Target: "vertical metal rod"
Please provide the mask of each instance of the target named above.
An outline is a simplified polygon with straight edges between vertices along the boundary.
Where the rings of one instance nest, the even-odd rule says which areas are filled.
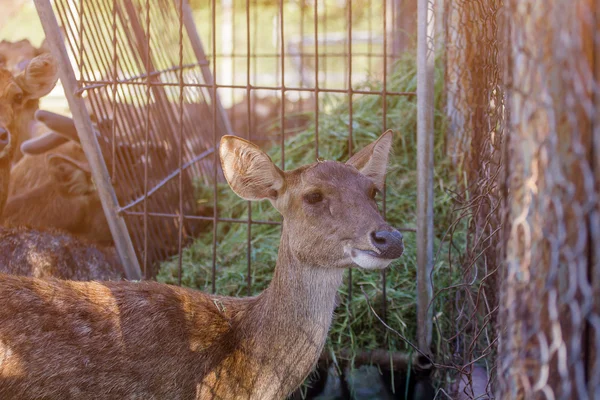
[[[387,50],[387,34],[388,36],[387,27],[387,1],[384,0],[382,5],[383,7],[383,73],[382,90],[383,132],[387,132],[387,73],[388,75],[387,58],[388,55]],[[385,268],[382,272],[382,295],[383,299],[382,304],[382,319],[387,322],[387,274]],[[385,220],[386,218],[386,214],[387,210],[386,205],[386,199],[387,186],[385,181],[382,196],[382,213]],[[369,53],[371,52],[371,36],[369,37]],[[369,55],[369,73],[370,71],[371,56]],[[371,35],[371,31],[369,28],[370,35]]]
[[[250,1],[246,0],[246,56],[246,98],[247,114],[246,118],[247,130],[247,137],[250,142],[251,140],[251,133],[253,128],[252,123],[252,106],[250,76],[250,56],[251,52],[250,31]],[[249,297],[251,295],[252,277],[251,257],[252,253],[251,245],[252,233],[252,203],[248,200],[247,235],[247,292]]]
[[[318,0],[314,0],[314,32],[315,62],[315,90],[314,94],[315,110],[315,157],[317,161],[319,158],[319,57],[318,34],[318,25],[319,21],[318,16]]]
[[[138,38],[140,44],[145,43],[145,49],[140,48],[140,52],[143,52],[144,67],[147,75],[146,80],[146,91],[145,96],[146,100],[145,115],[144,146],[144,154],[145,160],[148,160],[148,152],[149,136],[151,128],[150,118],[151,98],[151,93],[152,87],[150,73],[154,68],[151,62],[151,56],[150,52],[151,46],[150,7],[149,0],[146,0],[146,16],[145,14],[147,32],[145,42],[143,42],[143,35],[139,34],[143,31],[135,27],[140,25],[136,18],[132,18],[131,23],[132,27]],[[148,277],[148,236],[149,231],[148,216],[148,206],[147,202],[148,198],[148,162],[144,162],[144,186],[143,215],[144,236],[143,241],[144,256],[143,261],[144,275]],[[129,12],[130,18],[135,13],[130,4],[126,8]],[[157,94],[156,99],[158,100],[161,96]],[[137,23],[132,22],[137,21]]]
[[[211,0],[211,19],[212,23],[211,27],[212,37],[212,65],[213,69],[212,82],[212,105],[213,119],[212,123],[213,139],[214,148],[216,149],[218,144],[217,125],[216,117],[218,112],[223,108],[218,101],[217,85],[216,81],[217,77],[217,65],[216,60],[217,56],[216,39],[216,0]],[[217,176],[218,164],[220,161],[218,151],[214,151],[213,156],[213,230],[212,253],[212,293],[216,294],[216,271],[217,249],[218,219],[218,197]],[[231,132],[230,126],[228,132]]]
[[[184,1],[183,6],[183,22],[196,58],[201,65],[201,71],[204,80],[207,85],[217,85],[214,81],[216,73],[216,69],[213,74],[208,64],[206,56],[202,42],[196,28],[188,1]],[[217,109],[217,114],[222,125],[220,130],[228,135],[234,135],[229,119],[217,93],[216,89],[210,91],[211,99],[212,103],[216,105]],[[213,46],[213,59],[216,58],[216,48]],[[214,23],[216,20],[216,11],[211,17]],[[213,26],[212,32],[213,36],[216,34],[216,28]],[[215,44],[214,38],[212,38],[213,45]],[[211,0],[212,6],[216,5]]]
[[[83,99],[75,94],[79,87],[65,47],[60,29],[49,0],[34,0],[35,5],[46,36],[50,45],[51,50],[59,65],[59,74],[79,136],[81,144],[92,171],[92,175],[96,185],[106,218],[114,240],[117,252],[121,260],[127,280],[141,280],[141,270],[124,219],[117,213],[118,203],[109,175],[88,114]]]
[[[184,59],[183,54],[184,50],[183,41],[183,0],[179,0],[178,10],[179,14],[179,72],[178,76],[179,84],[179,129],[178,152],[178,167],[180,171],[178,178],[179,190],[179,215],[178,238],[178,283],[181,287],[182,279],[182,264],[183,236],[184,214],[183,178],[184,174],[182,170],[183,160],[183,144],[184,140],[183,131],[184,111],[183,113],[185,87],[184,83],[183,68]]]
[[[281,169],[285,171],[285,107],[286,103],[285,72],[285,52],[284,19],[284,5],[286,4],[284,0],[280,0],[279,19],[280,36],[279,39],[281,58],[280,62],[281,72],[281,111],[280,129],[281,137]]]
[[[346,4],[347,10],[347,23],[346,52],[347,50],[346,60],[347,64],[345,70],[347,74],[347,83],[348,105],[349,118],[348,127],[348,157],[353,156],[353,109],[352,76],[352,0],[347,0]],[[351,302],[352,296],[353,275],[351,267],[348,271],[348,294],[349,302]]]
[[[418,0],[418,34],[417,57],[417,189],[417,316],[417,332],[419,348],[423,351],[429,351],[432,337],[432,310],[429,306],[432,296],[432,288],[431,275],[433,266],[433,146],[434,88],[433,84],[434,76],[434,56],[433,49],[429,47],[434,38],[428,36],[429,0]]]

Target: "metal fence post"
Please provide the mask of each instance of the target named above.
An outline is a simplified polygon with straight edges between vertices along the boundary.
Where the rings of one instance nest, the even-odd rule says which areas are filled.
[[[204,47],[197,30],[194,22],[192,12],[188,1],[184,1],[182,4],[183,22],[196,58],[201,65],[201,73],[207,85],[213,85],[214,76],[211,71],[210,66],[206,63],[207,59],[204,49]],[[229,118],[222,104],[217,92],[209,91],[211,100],[217,108],[218,121],[221,125],[220,132],[225,132],[225,134],[234,135]],[[213,58],[216,58],[217,54],[213,54]]]
[[[77,130],[83,150],[91,167],[93,177],[115,244],[117,252],[122,262],[126,277],[130,280],[140,280],[142,275],[135,251],[124,220],[117,212],[118,202],[99,146],[83,99],[77,95],[78,83],[62,39],[62,34],[49,0],[34,0],[37,11],[53,55],[57,60],[59,67],[59,74]]]
[[[420,350],[428,352],[432,337],[432,310],[429,306],[432,298],[432,288],[431,275],[433,267],[433,146],[434,135],[433,128],[434,106],[434,68],[435,56],[433,50],[433,36],[430,31],[433,24],[433,19],[429,9],[429,0],[419,0],[418,7],[417,77],[417,225],[417,327],[418,343]]]

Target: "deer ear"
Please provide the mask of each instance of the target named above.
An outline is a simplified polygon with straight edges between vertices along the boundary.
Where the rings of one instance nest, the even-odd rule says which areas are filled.
[[[362,174],[370,178],[379,190],[383,190],[386,172],[390,151],[392,146],[393,132],[389,130],[384,133],[376,140],[352,156],[346,163],[346,164],[354,167],[359,170]]]
[[[51,175],[59,186],[61,192],[67,195],[83,195],[88,194],[94,188],[89,179],[90,171],[88,163],[78,161],[68,156],[60,154],[47,154],[46,161]]]
[[[233,136],[226,135],[222,137],[219,150],[222,167],[225,177],[233,191],[239,196],[247,200],[255,200],[268,199],[274,200],[283,192],[285,185],[284,173],[271,161],[270,157],[253,144],[243,139]]]
[[[17,83],[25,93],[28,99],[38,99],[50,93],[57,83],[58,77],[58,66],[56,60],[47,52],[32,59],[24,70],[14,77]]]

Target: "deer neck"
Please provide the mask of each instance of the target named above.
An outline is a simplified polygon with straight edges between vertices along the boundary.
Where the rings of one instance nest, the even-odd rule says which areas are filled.
[[[293,254],[289,244],[290,239],[284,222],[277,263],[272,281],[268,288],[259,296],[249,316],[250,331],[255,333],[256,341],[252,344],[253,357],[262,370],[260,374],[265,376],[266,384],[282,392],[272,393],[278,395],[300,384],[315,364],[323,348],[332,319],[337,290],[342,281],[343,270],[339,268],[325,268],[302,264]]]

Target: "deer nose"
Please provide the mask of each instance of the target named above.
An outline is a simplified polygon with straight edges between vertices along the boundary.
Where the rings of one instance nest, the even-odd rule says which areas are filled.
[[[5,128],[1,128],[0,126],[0,150],[4,149],[10,142],[10,138],[9,133]]]
[[[392,259],[399,258],[402,254],[404,249],[402,233],[394,229],[392,230],[384,230],[376,231],[371,233],[371,244],[380,252],[379,256],[383,258]]]

